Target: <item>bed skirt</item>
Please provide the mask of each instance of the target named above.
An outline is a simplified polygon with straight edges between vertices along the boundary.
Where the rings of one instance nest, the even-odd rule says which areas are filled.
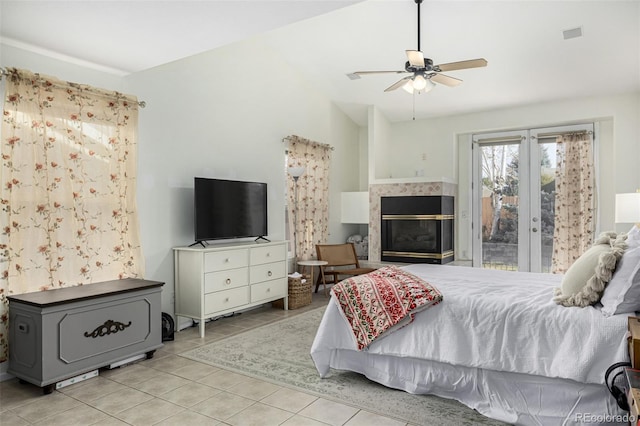
[[[317,365],[324,365],[327,360],[331,368],[357,372],[378,383],[414,394],[429,394],[456,400],[490,418],[518,425],[561,425],[595,424],[618,425],[628,424],[628,413],[619,408],[604,385],[579,383],[568,379],[544,377],[518,373],[500,372],[470,367],[462,367],[433,361],[395,357],[343,349],[339,349],[326,353],[311,354]],[[322,376],[331,375],[330,370]]]

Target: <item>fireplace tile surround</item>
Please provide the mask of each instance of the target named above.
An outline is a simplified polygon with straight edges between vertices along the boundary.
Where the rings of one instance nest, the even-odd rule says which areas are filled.
[[[422,182],[420,183],[403,183],[373,184],[369,185],[369,203],[370,207],[369,226],[369,262],[381,262],[381,197],[406,196],[441,195],[455,196],[457,191],[457,184],[446,182]]]

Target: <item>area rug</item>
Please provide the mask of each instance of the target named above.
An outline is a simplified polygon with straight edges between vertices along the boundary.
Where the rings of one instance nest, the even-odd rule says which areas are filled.
[[[484,417],[473,410],[455,401],[427,395],[414,395],[382,386],[357,373],[332,370],[330,377],[321,380],[310,356],[310,349],[325,307],[293,316],[180,354],[187,358],[263,380],[338,402],[352,405],[365,410],[403,420],[418,425],[449,425],[504,424]]]

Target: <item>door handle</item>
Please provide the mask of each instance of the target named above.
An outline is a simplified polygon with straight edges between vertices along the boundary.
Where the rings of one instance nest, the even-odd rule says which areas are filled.
[[[532,227],[532,232],[537,232],[538,230],[538,229],[534,227],[533,229]]]

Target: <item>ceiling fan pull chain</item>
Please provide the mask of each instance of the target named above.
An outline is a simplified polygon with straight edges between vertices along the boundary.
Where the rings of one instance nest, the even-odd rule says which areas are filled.
[[[415,103],[416,95],[416,91],[413,91],[412,95],[413,101],[413,121],[415,121],[415,107],[416,101]]]

